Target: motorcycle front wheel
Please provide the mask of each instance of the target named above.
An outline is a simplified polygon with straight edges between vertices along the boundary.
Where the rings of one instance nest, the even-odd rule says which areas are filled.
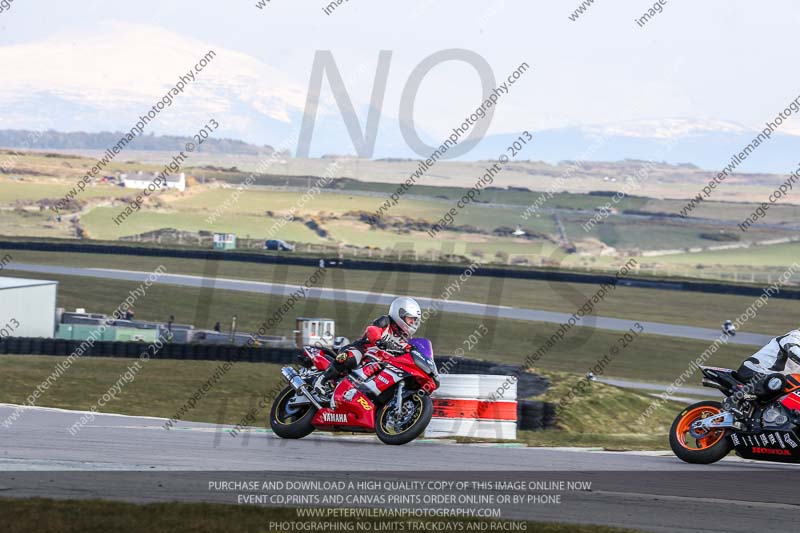
[[[300,407],[292,407],[288,405],[290,400],[297,394],[293,387],[288,386],[281,391],[273,403],[270,414],[270,426],[274,433],[279,437],[287,439],[297,439],[305,437],[314,431],[312,421],[317,411],[313,406],[307,405]]]
[[[673,423],[670,431],[669,440],[671,448],[677,457],[686,462],[697,464],[710,464],[721,460],[732,450],[733,446],[727,431],[721,429],[707,432],[699,438],[692,436],[689,431],[692,424],[698,420],[719,414],[721,410],[721,403],[714,401],[701,401],[686,407],[678,416]]]
[[[393,399],[381,407],[377,413],[375,430],[379,439],[386,444],[393,445],[400,445],[405,444],[413,440],[423,433],[430,421],[433,413],[433,405],[430,396],[426,394],[414,394],[404,399],[401,412],[398,417],[396,406],[396,399]]]

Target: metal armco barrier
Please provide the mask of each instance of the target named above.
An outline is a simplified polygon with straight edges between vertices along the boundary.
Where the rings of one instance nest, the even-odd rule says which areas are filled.
[[[517,421],[516,381],[509,384],[510,376],[458,374],[460,375],[441,375],[441,386],[432,395],[434,408],[433,417],[424,435],[429,438],[452,437],[456,436],[487,439],[512,440],[516,439]],[[495,397],[498,386],[506,393],[501,397]]]

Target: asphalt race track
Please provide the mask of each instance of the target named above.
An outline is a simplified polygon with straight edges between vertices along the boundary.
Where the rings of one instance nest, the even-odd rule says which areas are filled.
[[[572,316],[564,313],[490,305],[462,301],[448,300],[440,303],[443,311],[462,314],[562,324]],[[288,294],[300,288],[299,286],[219,278],[208,279],[200,276],[169,274],[162,274],[156,283],[199,288],[201,287],[264,294]],[[16,263],[10,263],[5,269],[44,274],[67,275],[140,282],[144,281],[150,273],[145,272]],[[353,290],[318,288],[310,288],[307,298],[341,301],[351,303],[390,304],[396,295]],[[647,333],[702,340],[712,342],[720,336],[720,330],[652,322],[639,321]],[[624,319],[591,316],[579,321],[576,325],[616,331],[629,331],[636,321]],[[733,344],[762,346],[771,340],[771,336],[741,332],[727,341]],[[423,307],[431,305],[434,300],[429,298],[416,298]]]
[[[516,447],[497,444],[465,445],[421,440],[401,447],[389,447],[368,436],[313,435],[298,441],[284,441],[256,427],[233,438],[228,427],[196,423],[182,423],[175,429],[163,429],[164,419],[100,414],[73,436],[66,430],[80,418],[81,412],[28,407],[9,428],[0,427],[0,495],[14,497],[107,498],[141,502],[165,500],[236,502],[236,494],[209,489],[211,480],[285,479],[310,480],[349,478],[408,480],[474,479],[591,480],[591,489],[565,493],[559,505],[510,504],[504,507],[503,518],[609,524],[655,531],[794,531],[800,506],[796,503],[797,466],[748,462],[733,457],[711,466],[687,465],[666,452],[623,453]],[[0,420],[5,420],[16,406],[1,404]]]

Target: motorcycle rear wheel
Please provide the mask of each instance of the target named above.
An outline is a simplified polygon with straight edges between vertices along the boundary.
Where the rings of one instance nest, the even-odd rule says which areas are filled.
[[[409,407],[414,409],[409,416],[409,420],[399,428],[392,424],[395,414],[395,402],[391,401],[381,407],[378,412],[376,418],[375,430],[379,439],[386,444],[393,445],[400,445],[405,444],[415,439],[425,431],[432,417],[433,411],[433,402],[428,394],[415,394],[403,400],[405,405],[411,402]]]
[[[270,426],[274,433],[279,437],[287,439],[297,439],[305,437],[314,431],[314,427],[312,422],[317,410],[312,406],[307,406],[296,411],[290,410],[287,406],[288,402],[296,393],[293,387],[287,385],[279,394],[273,403],[270,413]]]
[[[733,449],[728,430],[709,431],[703,438],[692,437],[689,433],[690,426],[695,421],[715,415],[721,412],[721,403],[714,401],[701,401],[686,407],[676,418],[670,430],[669,440],[671,448],[677,457],[688,463],[699,464],[710,464],[718,461],[725,457]]]

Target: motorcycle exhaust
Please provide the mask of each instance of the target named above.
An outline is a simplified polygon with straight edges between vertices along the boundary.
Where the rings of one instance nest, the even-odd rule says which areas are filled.
[[[292,367],[283,367],[280,372],[284,378],[296,391],[304,396],[318,409],[323,409],[320,404],[309,390],[306,383]]]
[[[729,389],[722,385],[707,378],[703,378],[701,382],[702,385],[708,387],[717,389],[723,392],[723,393],[727,393]]]

